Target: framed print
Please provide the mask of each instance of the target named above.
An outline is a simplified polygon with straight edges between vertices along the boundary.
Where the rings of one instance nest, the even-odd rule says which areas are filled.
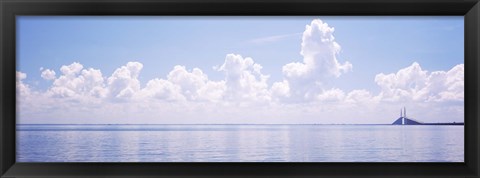
[[[303,176],[326,177],[368,177],[372,176],[395,177],[478,177],[478,80],[479,8],[478,1],[429,1],[409,2],[403,1],[373,2],[291,1],[252,2],[186,1],[173,2],[155,1],[2,1],[2,77],[1,160],[2,177],[94,177],[98,176],[119,177],[188,177],[192,176],[249,177]]]

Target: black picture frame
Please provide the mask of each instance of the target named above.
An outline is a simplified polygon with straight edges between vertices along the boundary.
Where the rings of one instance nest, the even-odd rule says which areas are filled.
[[[0,64],[0,115],[0,173],[1,177],[338,177],[430,177],[445,178],[449,177],[478,178],[480,174],[480,155],[479,134],[480,124],[478,120],[479,100],[478,92],[480,48],[480,5],[479,0],[104,0],[100,1],[84,0],[0,0],[0,32],[1,40],[0,53],[1,57]],[[465,163],[460,163],[15,163],[15,130],[16,100],[15,77],[16,65],[15,56],[16,52],[15,19],[16,15],[199,15],[203,16],[220,15],[261,15],[382,15],[457,15],[464,16],[465,24]]]

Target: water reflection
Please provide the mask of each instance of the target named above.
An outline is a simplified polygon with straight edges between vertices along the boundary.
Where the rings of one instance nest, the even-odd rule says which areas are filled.
[[[17,161],[22,162],[260,162],[264,161],[269,162],[464,162],[464,126],[402,126],[380,125],[73,125],[19,125],[17,129]]]

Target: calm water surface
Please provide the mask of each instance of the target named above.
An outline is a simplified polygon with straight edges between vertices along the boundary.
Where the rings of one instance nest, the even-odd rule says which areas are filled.
[[[383,125],[17,125],[17,162],[24,162],[464,162],[464,126],[405,126]]]

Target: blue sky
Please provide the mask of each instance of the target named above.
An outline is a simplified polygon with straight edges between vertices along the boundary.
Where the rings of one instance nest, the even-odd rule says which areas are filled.
[[[323,91],[336,87],[346,93],[358,89],[368,90],[374,97],[383,90],[375,81],[376,75],[396,73],[401,69],[411,66],[416,61],[424,71],[448,71],[457,65],[464,63],[463,16],[434,16],[410,17],[376,16],[355,17],[343,16],[267,17],[110,17],[87,16],[83,17],[41,16],[17,16],[17,71],[27,74],[26,78],[21,81],[32,90],[46,93],[52,86],[53,80],[44,80],[41,76],[42,70],[49,69],[54,70],[60,77],[60,68],[76,62],[81,63],[86,68],[100,69],[106,79],[120,67],[132,61],[140,62],[143,66],[138,77],[140,88],[144,88],[149,81],[155,78],[165,78],[175,65],[183,65],[188,70],[199,68],[213,81],[225,80],[225,71],[217,71],[226,60],[226,54],[238,54],[245,58],[249,57],[262,66],[261,73],[270,76],[266,82],[270,86],[285,79],[282,67],[290,63],[303,61],[304,57],[301,53],[302,35],[313,19],[319,19],[334,29],[334,40],[341,46],[341,50],[335,55],[339,63],[349,62],[353,66],[349,72],[342,73],[340,77],[335,77]]]

